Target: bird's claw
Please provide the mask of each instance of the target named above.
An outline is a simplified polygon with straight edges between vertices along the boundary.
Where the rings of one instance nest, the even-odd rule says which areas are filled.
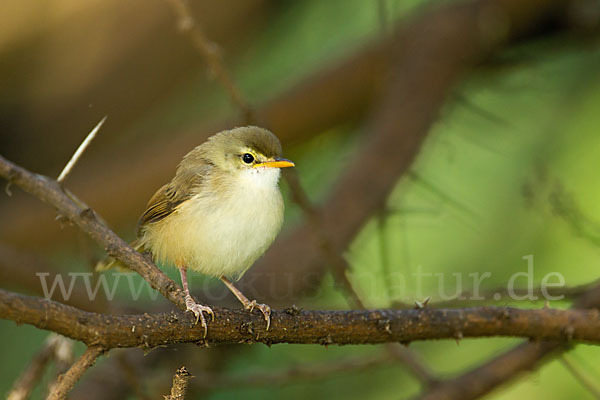
[[[186,311],[191,311],[196,317],[195,325],[200,321],[202,326],[204,329],[204,339],[207,335],[207,325],[206,320],[203,314],[205,312],[211,315],[213,322],[214,320],[214,312],[210,307],[199,304],[195,302],[191,296],[187,295],[185,299]]]
[[[256,300],[252,300],[252,301],[245,305],[245,309],[249,310],[251,312],[256,308],[260,310],[262,313],[264,317],[267,324],[266,329],[268,331],[270,327],[271,319],[271,307],[265,304],[257,303]]]

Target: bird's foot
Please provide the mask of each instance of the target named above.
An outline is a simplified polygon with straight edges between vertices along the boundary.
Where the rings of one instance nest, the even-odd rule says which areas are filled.
[[[196,317],[195,325],[200,321],[202,326],[204,329],[204,338],[207,334],[207,324],[203,312],[212,315],[212,321],[214,321],[214,312],[210,307],[206,306],[196,303],[190,295],[186,295],[185,300],[186,307],[186,311],[191,311]]]
[[[262,313],[264,317],[267,324],[266,329],[268,331],[270,326],[271,318],[271,307],[265,304],[257,303],[256,300],[253,300],[243,306],[243,307],[251,312],[256,308],[259,309]]]

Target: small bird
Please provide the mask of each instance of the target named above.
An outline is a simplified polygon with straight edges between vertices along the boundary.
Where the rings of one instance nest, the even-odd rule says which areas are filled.
[[[249,300],[231,282],[238,280],[269,247],[279,232],[283,221],[284,203],[278,185],[281,168],[294,167],[294,163],[281,157],[282,148],[278,138],[268,130],[253,126],[248,126],[220,132],[212,136],[183,157],[171,182],[163,186],[153,195],[138,222],[137,238],[131,245],[140,252],[150,251],[156,261],[177,267],[180,272],[187,310],[193,312],[196,317],[196,324],[200,320],[206,335],[207,325],[203,313],[210,314],[214,321],[214,313],[210,307],[196,303],[190,293],[187,281],[187,269],[219,278],[248,310],[258,309],[262,312],[269,330],[271,309],[268,305]],[[114,262],[99,264],[97,269],[102,270],[115,266]]]

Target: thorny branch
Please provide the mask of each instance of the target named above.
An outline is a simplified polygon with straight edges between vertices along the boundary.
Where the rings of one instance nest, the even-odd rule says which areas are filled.
[[[231,78],[223,64],[221,50],[218,45],[210,40],[205,34],[194,18],[188,4],[185,0],[168,0],[177,15],[180,32],[188,34],[195,48],[204,59],[208,65],[211,72],[223,86],[228,93],[233,103],[243,111],[243,115],[247,124],[253,123],[255,119],[253,111],[247,102],[243,97]]]

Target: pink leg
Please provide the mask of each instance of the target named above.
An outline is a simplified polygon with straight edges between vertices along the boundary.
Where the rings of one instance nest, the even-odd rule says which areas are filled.
[[[207,331],[207,324],[205,319],[203,313],[204,312],[211,315],[214,322],[214,313],[210,307],[199,304],[195,302],[191,295],[189,291],[187,279],[187,269],[183,267],[178,267],[180,273],[182,284],[185,294],[185,300],[187,311],[193,312],[196,317],[196,325],[200,319],[202,325],[204,329],[204,337],[206,337]]]
[[[270,326],[271,319],[270,317],[271,313],[271,309],[268,305],[264,304],[258,303],[254,300],[250,301],[242,292],[233,285],[233,283],[223,276],[221,276],[221,280],[243,305],[245,309],[252,311],[255,308],[259,309],[262,313],[266,321],[267,325],[266,330],[268,330]]]

